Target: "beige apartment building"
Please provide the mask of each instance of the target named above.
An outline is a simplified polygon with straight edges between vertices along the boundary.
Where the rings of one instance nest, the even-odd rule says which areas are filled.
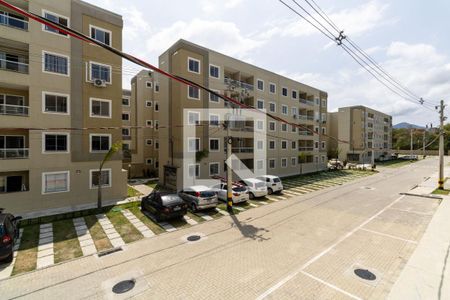
[[[280,176],[287,176],[318,171],[326,168],[327,156],[325,135],[327,130],[327,93],[285,77],[184,40],[179,40],[159,57],[159,67],[173,74],[206,86],[219,93],[233,98],[246,104],[262,109],[296,124],[302,125],[305,129],[300,129],[269,118],[263,122],[246,120],[244,124],[231,129],[233,154],[237,156],[248,169],[253,170],[267,166],[267,173]],[[196,163],[188,166],[189,176],[202,179],[207,179],[214,175],[225,176],[225,163],[226,155],[225,138],[227,134],[222,125],[224,120],[210,112],[205,121],[200,121],[195,109],[217,109],[234,106],[213,95],[166,78],[160,78],[160,97],[165,100],[160,102],[159,157],[160,164],[159,173],[160,181],[167,186],[179,189],[183,184],[183,149],[202,154],[202,159],[197,159]],[[195,136],[183,139],[183,113],[184,109],[192,109],[188,116],[189,126],[196,127]],[[268,156],[263,160],[253,160],[255,151],[266,150]],[[264,136],[255,135],[255,130],[263,129],[262,125],[268,130]]]
[[[353,106],[349,107],[338,108],[338,112],[328,113],[328,129],[330,136],[328,144],[329,156],[336,157],[343,161],[363,163],[371,163],[373,154],[375,160],[380,160],[389,159],[391,155],[392,145],[392,118],[391,116],[364,106]]]
[[[121,140],[122,86],[121,59],[97,46],[87,44],[0,7],[0,206],[11,212],[24,214],[32,212],[37,214],[76,209],[96,203],[99,165],[105,154],[113,143]],[[39,0],[17,1],[10,2],[22,8],[73,28],[117,49],[122,49],[122,17],[113,13],[78,0],[62,1]],[[118,152],[104,167],[102,174],[103,200],[119,200],[126,196],[126,171],[122,169],[122,155]],[[115,127],[118,129],[103,129],[107,127]]]
[[[159,125],[160,103],[160,88],[158,80],[158,74],[145,70],[143,70],[131,79],[131,90],[124,90],[122,100],[122,122],[123,152],[124,156],[123,163],[123,168],[127,170],[129,178],[144,177],[148,177],[153,178],[158,177],[159,161],[158,151],[159,145],[159,139],[158,135]]]

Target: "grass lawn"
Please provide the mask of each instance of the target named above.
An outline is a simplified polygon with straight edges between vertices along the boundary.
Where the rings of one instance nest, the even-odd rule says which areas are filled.
[[[110,210],[110,211],[106,213],[107,216],[117,231],[121,236],[125,243],[130,243],[142,239],[143,235],[133,226],[123,214],[119,211]]]
[[[449,195],[450,191],[450,190],[445,190],[445,189],[443,190],[437,189],[433,191],[432,194],[443,195]]]
[[[133,206],[135,207],[130,207],[128,208],[130,212],[131,212],[149,228],[153,233],[158,234],[165,232],[165,230],[155,223],[150,219],[142,213],[139,206]]]
[[[204,219],[194,214],[189,211],[188,210],[187,216],[188,216],[192,219],[198,222],[199,223],[205,221]]]
[[[218,208],[222,210],[227,211],[227,205],[224,203],[219,203],[217,207]],[[236,205],[239,206],[239,204],[233,204],[233,210],[234,214],[238,214],[240,211],[236,209],[235,208]]]
[[[79,257],[83,255],[77,236],[73,223],[71,219],[67,220],[57,221],[53,223],[54,241],[54,259],[55,263],[57,263],[74,258]]]
[[[141,193],[132,187],[131,186],[127,186],[127,197],[134,197],[142,195]]]
[[[113,248],[113,247],[102,228],[97,219],[96,216],[93,215],[84,217],[85,221],[93,240],[98,252],[102,251]]]
[[[37,256],[37,252],[39,237],[39,225],[32,225],[24,227],[19,249],[14,266],[12,273],[12,275],[16,275],[22,273],[31,271],[36,268]]]

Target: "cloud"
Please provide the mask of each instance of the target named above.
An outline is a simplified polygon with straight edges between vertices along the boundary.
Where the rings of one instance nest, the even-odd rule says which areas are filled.
[[[241,58],[245,57],[253,50],[265,44],[265,40],[253,38],[243,35],[235,23],[222,21],[210,21],[198,19],[194,19],[188,22],[182,21],[178,21],[167,27],[157,32],[147,40],[147,50],[156,55],[160,54],[168,48],[180,38],[185,39],[234,57]]]
[[[230,0],[226,1],[216,0],[202,0],[201,3],[201,8],[204,12],[209,13],[221,12],[224,8],[227,9],[231,9],[236,7],[241,4],[244,0]]]

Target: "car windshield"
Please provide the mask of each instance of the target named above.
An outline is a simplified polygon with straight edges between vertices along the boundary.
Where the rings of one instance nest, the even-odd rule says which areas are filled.
[[[281,180],[277,177],[278,178],[274,178],[273,181],[276,183],[281,182]]]

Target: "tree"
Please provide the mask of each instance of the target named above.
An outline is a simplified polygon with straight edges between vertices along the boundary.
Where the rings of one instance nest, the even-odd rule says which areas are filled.
[[[97,206],[100,209],[102,206],[102,186],[103,182],[102,177],[102,170],[104,165],[107,161],[111,159],[112,156],[122,148],[122,141],[117,141],[119,142],[114,143],[104,157],[100,164],[98,173],[97,178],[98,189]]]

